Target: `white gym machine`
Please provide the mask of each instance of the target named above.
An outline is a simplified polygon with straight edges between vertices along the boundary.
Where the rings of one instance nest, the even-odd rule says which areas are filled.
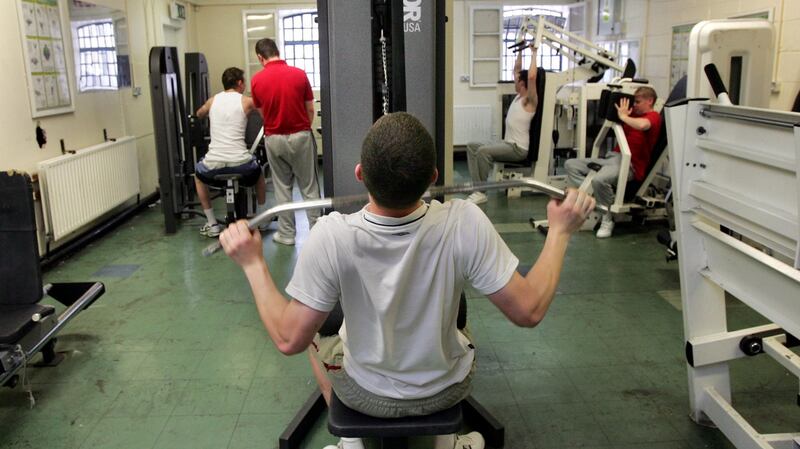
[[[765,108],[769,107],[769,102],[774,60],[773,27],[766,19],[732,19],[703,21],[694,26],[690,35],[687,77],[687,98],[712,98],[713,93],[704,76],[703,69],[707,64],[714,64],[720,73],[721,79],[725,81],[732,103],[754,107]]]
[[[788,347],[799,344],[796,337],[800,335],[800,161],[800,114],[732,105],[719,76],[709,64],[709,78],[719,101],[689,100],[666,108],[677,232],[691,415],[696,422],[714,424],[739,449],[795,449],[800,447],[800,426],[794,433],[764,434],[758,432],[733,406],[728,361],[751,356],[772,357],[792,375],[800,377],[800,357]],[[773,323],[746,329],[729,330],[726,321],[726,291]],[[800,396],[785,400],[800,403]]]
[[[598,46],[590,41],[546,20],[543,16],[528,16],[523,21],[517,33],[513,48],[522,51],[527,45],[527,39],[530,37],[535,48],[540,48],[544,44],[554,48],[569,60],[572,67],[560,72],[546,72],[544,91],[539,100],[541,104],[541,116],[536,118],[541,120],[541,132],[537,143],[531,142],[529,149],[529,156],[526,167],[501,161],[494,164],[495,180],[522,178],[521,169],[529,168],[533,179],[559,187],[565,187],[564,176],[555,176],[553,162],[553,130],[556,117],[557,97],[561,88],[572,83],[584,81],[601,76],[609,68],[625,73],[631,78],[636,69],[630,60],[625,68],[617,62],[617,56]],[[499,95],[513,93],[506,85],[498,86]],[[509,196],[519,195],[519,192],[509,192]],[[531,158],[538,154],[535,161]],[[538,148],[538,153],[531,152]]]
[[[773,27],[766,19],[727,19],[703,21],[694,26],[689,38],[686,98],[710,98],[713,93],[703,71],[703,67],[708,64],[714,64],[718,71],[722,80],[726,80],[730,101],[739,105],[764,108],[768,107],[771,89],[771,83],[774,64]],[[677,239],[673,229],[668,237],[658,237],[667,247],[668,260],[674,259]]]

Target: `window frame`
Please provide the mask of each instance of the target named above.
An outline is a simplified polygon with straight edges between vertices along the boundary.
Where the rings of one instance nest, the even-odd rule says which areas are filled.
[[[278,11],[276,32],[278,38],[277,43],[281,51],[282,58],[290,65],[297,67],[303,70],[306,74],[313,90],[319,90],[321,86],[320,47],[319,42],[319,29],[317,21],[315,20],[318,16],[318,10],[314,8],[303,8],[301,9],[286,9]],[[295,57],[294,49],[290,59],[287,45],[294,47],[311,45],[312,56],[299,58]],[[301,40],[295,40],[287,41],[286,37],[287,31],[301,30],[301,34],[304,34],[305,30],[309,30],[311,39],[306,41],[305,37]],[[284,24],[286,19],[296,18],[301,17],[301,28],[285,28]],[[296,60],[311,61],[312,68],[311,72],[307,69],[307,65],[300,66],[296,64]],[[310,28],[306,28],[304,16],[310,15]]]
[[[555,12],[562,14],[563,24],[556,24],[566,29],[568,25],[569,13],[568,7],[560,5],[505,5],[502,10],[502,15],[501,56],[501,64],[500,81],[513,82],[513,68],[516,55],[507,47],[513,43],[513,37],[508,39],[509,34],[515,36],[520,25],[506,27],[506,19],[521,18],[528,14],[523,11],[531,11],[533,15],[540,15],[544,12],[553,17]],[[569,59],[563,56],[559,56],[559,52],[547,44],[547,55],[542,52],[546,50],[541,48],[537,54],[538,59],[537,66],[546,70],[559,72],[568,69]],[[523,55],[522,69],[530,68],[530,53],[526,50]],[[558,60],[558,65],[554,66],[553,61]],[[516,11],[520,13],[506,15]],[[547,57],[548,63],[544,64]]]
[[[245,92],[250,94],[251,72],[251,68],[257,68],[253,73],[260,71],[261,64],[259,62],[255,52],[255,43],[263,37],[268,37],[278,42],[278,35],[277,11],[273,9],[246,9],[242,11],[242,21],[243,41],[245,61],[244,73],[245,79]],[[272,28],[275,34],[269,36],[251,37],[248,30],[248,15],[264,15],[262,16],[272,15]]]
[[[117,59],[117,51],[114,19],[109,17],[80,23],[75,27],[76,79],[79,92],[119,90],[119,65]],[[108,39],[112,40],[110,45],[100,46],[103,44],[92,43],[93,39],[96,43],[101,37],[108,45]],[[87,81],[90,77],[94,80],[100,81],[99,85],[89,85]],[[92,68],[101,70],[99,74],[89,73]],[[92,35],[90,30],[96,29],[100,34]],[[84,56],[93,60],[88,62],[84,62]],[[110,29],[109,34],[103,34],[107,27]],[[108,83],[103,83],[103,77],[108,78]]]

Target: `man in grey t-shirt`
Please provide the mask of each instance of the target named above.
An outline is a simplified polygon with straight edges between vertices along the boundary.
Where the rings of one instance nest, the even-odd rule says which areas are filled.
[[[309,349],[313,369],[323,395],[329,402],[332,389],[343,403],[363,413],[381,417],[426,414],[452,406],[468,395],[475,360],[468,334],[456,328],[460,294],[467,283],[484,293],[515,325],[533,327],[540,322],[553,299],[571,234],[577,230],[596,203],[591,197],[572,189],[564,200],[548,203],[550,231],[538,260],[525,278],[515,271],[517,260],[478,207],[463,200],[425,203],[420,197],[437,178],[435,149],[431,136],[417,119],[406,113],[393,113],[379,119],[369,131],[363,143],[360,163],[355,168],[355,177],[365,183],[371,199],[362,211],[350,215],[332,214],[319,220],[300,254],[295,272],[286,290],[296,301],[288,301],[274,284],[263,257],[260,234],[252,231],[241,221],[224,232],[219,238],[227,254],[242,267],[251,285],[258,311],[274,343],[284,354],[295,354]],[[436,449],[484,448],[483,436],[475,432],[463,436],[449,435],[437,437]],[[338,334],[323,338],[316,334],[340,300],[345,320]],[[363,449],[361,439],[341,439],[341,449]],[[427,344],[419,344],[421,334]]]

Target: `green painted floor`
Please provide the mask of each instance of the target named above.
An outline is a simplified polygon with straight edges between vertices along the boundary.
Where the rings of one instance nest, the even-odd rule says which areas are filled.
[[[47,282],[98,280],[106,283],[107,293],[71,323],[59,338],[59,347],[68,357],[56,368],[28,368],[27,375],[37,404],[32,408],[23,388],[0,390],[0,448],[147,448],[172,449],[277,448],[277,436],[314,387],[305,356],[284,357],[274,349],[258,318],[245,278],[236,266],[222,255],[202,259],[200,252],[210,241],[198,234],[200,220],[185,222],[177,234],[165,237],[160,209],[151,208],[44,274]],[[591,233],[579,233],[571,243],[558,295],[544,322],[535,329],[514,328],[486,299],[469,290],[469,322],[478,344],[479,364],[473,394],[507,426],[507,448],[732,448],[718,430],[698,426],[689,420],[681,315],[674,302],[679,285],[676,262],[667,263],[655,236],[659,226],[620,225],[611,239],[597,241]],[[762,432],[797,431],[800,409],[796,404],[798,382],[768,358],[738,360],[733,366],[734,401],[739,410]],[[543,217],[545,200],[535,195],[511,200],[494,193],[483,207],[523,264],[532,264],[543,243],[543,236],[527,227],[529,217]],[[277,245],[265,237],[264,252],[278,285],[286,285],[299,249]],[[731,328],[763,323],[762,319],[732,299],[728,315]],[[334,441],[321,422],[305,447],[317,449]],[[459,181],[464,179],[465,164],[458,162]]]

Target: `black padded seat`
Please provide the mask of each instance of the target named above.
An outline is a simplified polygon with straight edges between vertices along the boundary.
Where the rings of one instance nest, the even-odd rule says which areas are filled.
[[[33,315],[38,313],[43,318],[52,314],[56,311],[53,307],[39,304],[25,304],[23,305],[4,305],[0,306],[0,344],[15,344],[33,328],[37,323],[32,319]]]
[[[216,174],[218,175],[214,175],[214,179],[217,180],[221,181],[234,180],[241,180],[244,176],[240,174]]]
[[[424,416],[414,416],[389,419],[372,417],[353,410],[342,403],[334,393],[332,393],[328,417],[328,429],[334,436],[347,437],[404,438],[409,436],[432,435],[443,435],[455,433],[461,430],[463,421],[462,408],[460,403],[448,409],[432,414]]]

